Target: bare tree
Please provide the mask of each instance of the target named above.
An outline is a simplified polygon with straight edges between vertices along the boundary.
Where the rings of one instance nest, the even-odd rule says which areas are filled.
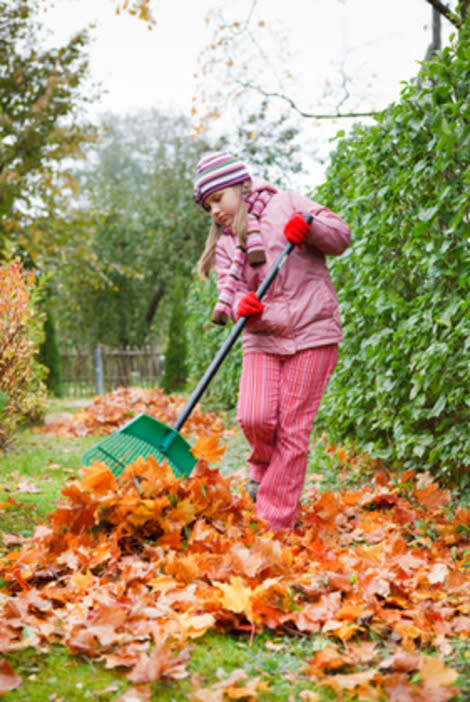
[[[237,99],[241,102],[250,94],[259,96],[271,106],[277,102],[285,105],[293,116],[298,118],[325,121],[371,117],[380,113],[381,109],[361,109],[360,102],[364,102],[357,94],[357,89],[346,70],[346,55],[337,68],[334,95],[326,109],[308,107],[301,104],[302,98],[294,95],[288,80],[287,62],[279,58],[288,55],[289,49],[283,37],[278,35],[278,51],[266,50],[265,43],[269,29],[259,18],[259,4],[257,0],[253,0],[245,18],[229,22],[220,8],[214,11],[212,18],[214,29],[213,40],[201,54],[201,84],[200,97],[194,108],[196,131],[204,131],[204,125],[236,105]],[[467,15],[470,0],[448,0],[447,4],[439,0],[424,0],[432,9],[432,36],[424,58],[428,59],[442,47],[441,29],[442,19],[459,28]],[[216,94],[207,87],[210,83],[206,78],[220,76],[215,82],[225,87]],[[212,106],[204,109],[204,103]]]

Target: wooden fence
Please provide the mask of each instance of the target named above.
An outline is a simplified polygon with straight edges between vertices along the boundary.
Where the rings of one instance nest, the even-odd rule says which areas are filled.
[[[157,387],[159,382],[162,371],[163,357],[157,345],[149,345],[139,348],[130,347],[122,349],[111,348],[100,344],[97,348],[75,348],[61,352],[63,392],[67,396],[84,397],[109,392],[121,386]]]

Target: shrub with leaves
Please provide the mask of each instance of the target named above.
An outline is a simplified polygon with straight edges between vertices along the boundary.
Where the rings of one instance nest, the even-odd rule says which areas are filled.
[[[184,291],[182,280],[178,279],[175,284],[175,289],[173,295],[173,301],[169,325],[166,353],[165,354],[163,374],[161,382],[164,391],[168,393],[179,390],[184,388],[187,375],[187,344],[185,322],[186,315]]]
[[[0,416],[0,450],[4,447],[15,428],[22,419],[36,419],[40,416],[45,396],[45,390],[42,382],[43,368],[34,360],[42,335],[41,319],[36,315],[34,307],[35,299],[35,276],[33,272],[24,270],[19,262],[15,261],[0,268],[0,392],[6,396],[6,404]]]
[[[56,329],[53,315],[50,309],[46,306],[44,326],[44,338],[39,348],[38,359],[41,364],[47,369],[47,374],[45,382],[47,388],[54,396],[59,398],[63,396],[61,356],[57,342]]]
[[[468,291],[470,224],[469,192],[470,186],[470,17],[457,40],[422,67],[417,79],[404,86],[400,100],[377,118],[374,126],[357,126],[348,138],[340,140],[327,173],[327,180],[314,197],[341,214],[353,230],[353,244],[346,254],[331,262],[341,305],[346,340],[341,350],[341,361],[331,381],[322,410],[323,419],[338,441],[347,436],[381,451],[386,458],[437,470],[467,483],[470,451],[469,357],[470,351],[470,301]]]
[[[187,324],[188,338],[191,346],[191,350],[188,358],[189,372],[189,383],[191,387],[195,386],[205,372],[232,329],[231,322],[225,328],[212,324],[210,320],[211,311],[217,300],[218,295],[215,282],[215,277],[213,273],[208,281],[201,281],[196,275],[193,279],[187,304],[188,316]],[[215,376],[204,396],[210,403],[219,408],[232,409],[236,405],[238,390],[238,385],[241,369],[241,348],[239,340],[232,349]]]

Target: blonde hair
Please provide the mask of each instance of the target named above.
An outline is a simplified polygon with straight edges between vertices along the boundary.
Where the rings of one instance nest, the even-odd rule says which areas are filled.
[[[198,263],[198,270],[201,277],[209,277],[210,271],[213,266],[216,246],[218,239],[222,233],[223,228],[212,221],[207,238],[205,243],[205,247]],[[240,246],[245,249],[247,236],[248,220],[248,214],[245,202],[242,198],[239,207],[234,216],[232,227],[233,232],[237,236]],[[239,189],[241,195],[248,195],[251,191],[251,180],[246,180],[241,183],[229,187]]]

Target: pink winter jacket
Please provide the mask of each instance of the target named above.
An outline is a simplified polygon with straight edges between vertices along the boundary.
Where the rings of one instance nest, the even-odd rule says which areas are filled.
[[[298,351],[323,345],[337,343],[343,340],[337,299],[325,261],[325,255],[339,255],[346,249],[350,241],[350,230],[347,224],[330,210],[294,192],[277,192],[271,199],[260,216],[260,229],[266,253],[266,263],[255,267],[246,262],[234,299],[232,309],[232,319],[237,320],[236,309],[241,297],[249,291],[255,291],[285,246],[284,225],[294,213],[304,214],[311,213],[314,218],[304,248],[296,246],[263,298],[264,309],[261,319],[247,324],[244,330],[242,344],[244,352],[256,351],[284,355],[294,354]],[[223,233],[218,240],[215,253],[214,264],[219,292],[225,284],[237,243],[236,237],[230,233]],[[253,189],[259,189],[267,184],[262,180],[253,178]]]

